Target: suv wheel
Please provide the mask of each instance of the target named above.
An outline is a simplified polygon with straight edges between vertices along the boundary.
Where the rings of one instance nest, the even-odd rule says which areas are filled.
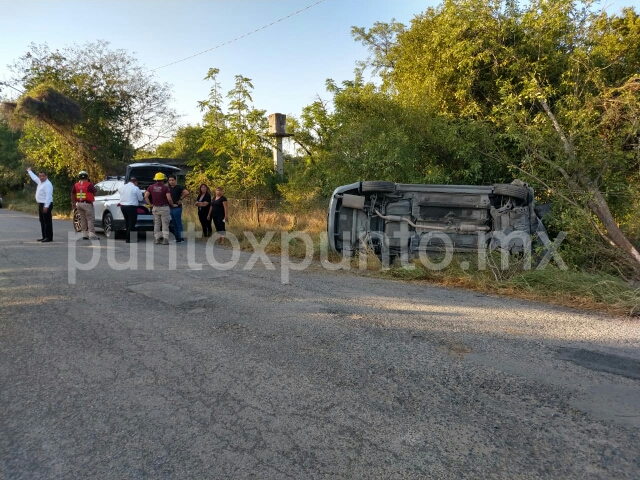
[[[82,229],[80,215],[78,211],[74,209],[73,218],[73,225],[75,232],[81,232]]]
[[[110,212],[106,212],[103,218],[103,222],[102,223],[105,236],[109,239],[114,239],[115,237],[115,233],[113,229],[113,217],[111,213]]]

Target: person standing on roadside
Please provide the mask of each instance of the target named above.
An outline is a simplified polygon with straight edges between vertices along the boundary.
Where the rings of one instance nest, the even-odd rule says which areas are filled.
[[[137,233],[135,239],[132,238],[132,233],[136,231],[136,227],[138,213],[137,210],[139,206],[144,200],[142,192],[138,186],[138,181],[135,177],[131,177],[128,182],[119,188],[120,198],[119,204],[125,220],[126,232],[126,243],[137,242]]]
[[[175,175],[169,175],[168,179],[172,200],[176,206],[170,209],[170,216],[173,221],[174,233],[176,244],[184,241],[182,234],[183,230],[182,219],[182,200],[186,198],[189,194],[188,190],[184,187],[177,184],[177,179]]]
[[[85,170],[78,173],[78,182],[72,187],[71,194],[71,201],[73,210],[78,213],[80,219],[81,231],[83,239],[94,239],[98,240],[95,230],[94,219],[95,221],[94,204],[94,197],[97,193],[95,186],[89,180],[89,175]]]
[[[200,184],[198,200],[194,203],[198,208],[198,217],[202,226],[203,236],[206,238],[211,236],[212,232],[211,219],[209,214],[211,199],[208,186],[205,184]]]
[[[215,192],[215,197],[211,202],[211,206],[209,216],[213,221],[215,230],[219,235],[216,243],[220,244],[223,242],[226,230],[225,226],[228,219],[228,200],[223,194],[223,190],[221,187],[217,187]]]
[[[46,173],[41,171],[37,175],[33,173],[30,167],[26,169],[30,177],[37,185],[35,197],[39,208],[39,219],[41,226],[41,231],[42,237],[37,240],[44,243],[53,242],[52,214],[53,204],[53,187],[51,183],[48,179]]]
[[[164,184],[166,177],[162,172],[157,172],[154,177],[156,183],[147,188],[145,195],[145,199],[153,205],[154,232],[155,242],[157,244],[169,245],[170,207],[176,206],[172,201],[170,188]]]

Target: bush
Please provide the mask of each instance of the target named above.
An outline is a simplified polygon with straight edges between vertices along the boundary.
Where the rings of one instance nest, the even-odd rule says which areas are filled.
[[[72,208],[71,203],[71,190],[75,182],[67,176],[62,174],[57,174],[49,177],[54,189],[53,194],[54,211],[58,214],[66,214],[70,213]]]
[[[305,213],[318,208],[323,200],[320,187],[313,187],[306,185],[301,185],[294,183],[283,183],[276,186],[282,197],[283,203],[283,208],[288,212]]]
[[[586,272],[617,276],[621,278],[638,280],[638,268],[623,252],[607,243],[598,233],[595,227],[598,219],[592,218],[583,211],[575,207],[554,203],[551,215],[545,218],[545,225],[552,240],[561,232],[565,233],[566,237],[558,251],[566,263],[572,269]]]

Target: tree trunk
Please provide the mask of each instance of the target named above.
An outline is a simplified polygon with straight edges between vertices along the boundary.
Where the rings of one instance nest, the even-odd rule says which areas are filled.
[[[636,262],[640,263],[640,254],[637,250],[620,229],[613,216],[604,197],[598,189],[588,184],[586,188],[592,199],[587,202],[588,206],[598,218],[605,228],[608,235],[616,246],[624,251],[632,257]]]
[[[591,198],[587,202],[588,207],[598,218],[605,228],[609,237],[614,244],[632,258],[638,268],[640,264],[640,254],[637,250],[620,229],[611,212],[605,199],[599,190],[584,173],[578,175],[578,182],[582,190],[586,192]],[[552,123],[553,127],[557,132],[566,152],[573,162],[577,163],[574,146],[565,134],[561,126],[547,102],[544,98],[538,98],[539,101]],[[559,170],[568,181],[570,187],[574,181],[570,179],[564,169],[560,168]]]

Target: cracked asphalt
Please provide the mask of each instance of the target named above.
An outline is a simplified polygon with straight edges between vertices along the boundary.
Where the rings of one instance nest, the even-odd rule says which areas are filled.
[[[350,272],[330,272],[313,263],[307,270],[291,272],[290,284],[281,284],[280,260],[271,256],[273,271],[258,261],[253,269],[243,270],[251,254],[242,252],[236,265],[226,271],[209,266],[211,254],[221,262],[231,258],[231,249],[216,247],[207,251],[202,240],[180,245],[135,244],[138,270],[121,270],[131,251],[122,240],[109,245],[101,234],[100,246],[79,239],[75,251],[68,246],[69,221],[54,221],[54,244],[40,244],[37,217],[0,209],[0,479],[67,479],[370,478],[561,478],[565,479],[640,478],[640,322],[471,292],[386,280]],[[69,263],[87,264],[99,255],[95,268],[76,271],[76,284],[69,284]],[[200,271],[188,267],[193,262],[204,264]]]

